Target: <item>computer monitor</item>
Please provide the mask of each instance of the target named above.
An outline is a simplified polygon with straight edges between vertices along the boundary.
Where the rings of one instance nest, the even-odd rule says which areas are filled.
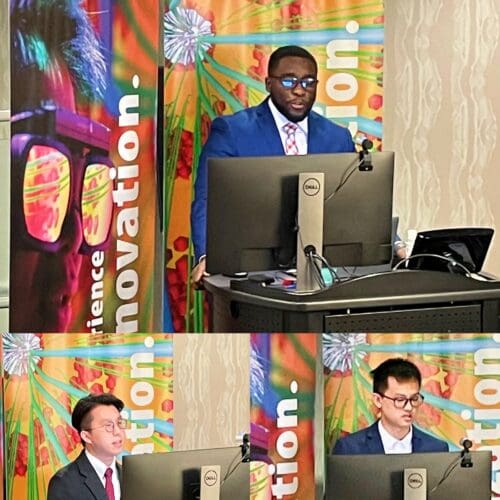
[[[391,238],[394,159],[393,152],[379,152],[372,155],[373,170],[366,171],[358,170],[359,158],[358,153],[346,153],[293,156],[212,158],[208,160],[207,243],[207,271],[212,274],[263,271],[293,267],[296,250],[297,230],[296,226],[299,174],[303,172],[324,172],[324,213],[322,254],[332,266],[363,266],[385,264],[391,262],[392,252]]]
[[[122,500],[129,500],[145,499],[150,500],[195,500],[199,498],[200,492],[200,473],[202,465],[221,465],[221,479],[220,496],[221,500],[248,500],[250,479],[249,462],[242,462],[241,446],[221,448],[146,454],[130,455],[123,456],[122,482]]]
[[[419,232],[416,237],[411,257],[408,261],[407,267],[412,269],[433,270],[447,272],[456,272],[464,274],[480,272],[493,236],[494,230],[489,228],[450,228],[425,231]]]
[[[375,455],[332,455],[328,456],[325,500],[403,500],[404,488],[404,469],[413,468],[422,468],[427,470],[427,500],[455,500],[459,499],[476,500],[491,500],[491,451],[475,451],[470,453],[473,467],[461,467],[461,452],[451,452]],[[448,471],[449,475],[443,480]]]

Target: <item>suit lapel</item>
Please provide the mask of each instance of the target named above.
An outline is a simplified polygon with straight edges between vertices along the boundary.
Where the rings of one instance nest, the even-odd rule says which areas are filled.
[[[378,428],[378,421],[377,421],[369,427],[366,432],[366,446],[370,453],[376,454],[380,453],[384,453],[383,445]]]
[[[256,132],[256,137],[265,144],[259,148],[265,155],[274,156],[283,155],[284,153],[283,146],[275,121],[269,108],[268,99],[266,99],[257,107],[256,112],[257,116],[256,125],[258,129]]]
[[[76,462],[78,466],[80,473],[83,477],[83,481],[96,500],[108,500],[104,487],[97,474],[88,460],[86,456],[84,450],[77,459]]]
[[[309,113],[308,126],[308,153],[313,154],[318,152],[318,144],[321,144],[322,141],[319,140],[319,135],[321,131],[317,126],[315,117],[313,113]]]
[[[422,441],[421,436],[418,430],[414,427],[411,429],[413,430],[412,439],[412,452],[421,452],[422,445]]]

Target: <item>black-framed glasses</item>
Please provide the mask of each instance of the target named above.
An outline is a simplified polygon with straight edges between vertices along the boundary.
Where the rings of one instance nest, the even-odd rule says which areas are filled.
[[[83,239],[80,251],[86,253],[107,247],[110,235],[113,212],[114,167],[109,157],[110,130],[102,124],[68,110],[60,109],[53,106],[46,106],[14,115],[11,120],[12,136],[11,140],[12,168],[13,217],[17,235],[22,235],[24,241],[32,247],[50,252],[58,252],[64,243],[63,233],[67,217],[72,207],[76,207],[81,219]]]
[[[88,431],[104,429],[106,432],[111,433],[115,432],[115,428],[117,428],[122,429],[122,430],[127,428],[128,422],[126,419],[120,418],[115,422],[111,421],[109,421],[104,424],[100,426],[95,427],[86,429]]]
[[[301,78],[290,76],[281,76],[283,77],[275,76],[269,76],[269,78],[275,79],[280,81],[281,86],[287,89],[294,89],[299,83],[302,88],[306,90],[309,89],[313,89],[317,85],[318,81],[316,78],[310,77]]]
[[[424,396],[419,393],[413,395],[408,398],[400,396],[393,398],[388,396],[384,394],[379,393],[380,396],[387,399],[392,400],[395,407],[399,409],[404,409],[409,401],[410,405],[414,408],[421,406],[424,401]]]

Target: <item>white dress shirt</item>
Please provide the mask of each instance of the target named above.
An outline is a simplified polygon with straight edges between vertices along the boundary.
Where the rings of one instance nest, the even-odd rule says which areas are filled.
[[[386,430],[382,424],[381,420],[379,420],[378,425],[378,429],[382,442],[384,449],[385,454],[405,454],[412,453],[412,439],[413,429],[411,425],[408,434],[404,438],[400,440],[394,437]]]
[[[96,472],[104,488],[105,486],[105,478],[104,474],[108,467],[110,467],[113,471],[112,480],[114,491],[115,500],[120,500],[121,496],[121,491],[116,462],[116,458],[114,458],[112,464],[109,466],[85,450],[85,453],[90,463]]]
[[[295,123],[298,127],[295,132],[295,138],[298,149],[299,155],[306,155],[308,151],[307,148],[308,126],[308,118],[307,116],[301,121]],[[286,151],[286,145],[287,133],[284,131],[283,126],[290,122],[276,107],[270,97],[268,100],[268,104],[281,138],[283,146],[283,151]]]

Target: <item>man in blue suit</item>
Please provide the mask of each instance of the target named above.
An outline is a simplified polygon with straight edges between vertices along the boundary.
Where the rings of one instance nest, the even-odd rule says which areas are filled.
[[[416,412],[423,402],[424,398],[420,393],[421,383],[421,375],[416,365],[407,360],[400,358],[393,358],[385,361],[372,371],[373,381],[373,402],[380,411],[380,419],[369,427],[337,440],[333,450],[333,454],[379,454],[433,452],[445,452],[449,451],[447,443],[435,438],[416,428],[413,424]]]
[[[269,96],[258,106],[248,108],[229,116],[220,116],[213,121],[210,134],[200,156],[195,187],[195,195],[191,212],[191,227],[197,265],[193,268],[192,277],[195,284],[199,284],[205,274],[207,179],[207,159],[214,157],[236,157],[273,156],[288,154],[330,153],[355,151],[351,135],[347,129],[337,125],[311,110],[316,98],[317,80],[317,64],[313,56],[303,48],[296,46],[284,46],[271,53],[268,66],[268,75],[265,82]]]

